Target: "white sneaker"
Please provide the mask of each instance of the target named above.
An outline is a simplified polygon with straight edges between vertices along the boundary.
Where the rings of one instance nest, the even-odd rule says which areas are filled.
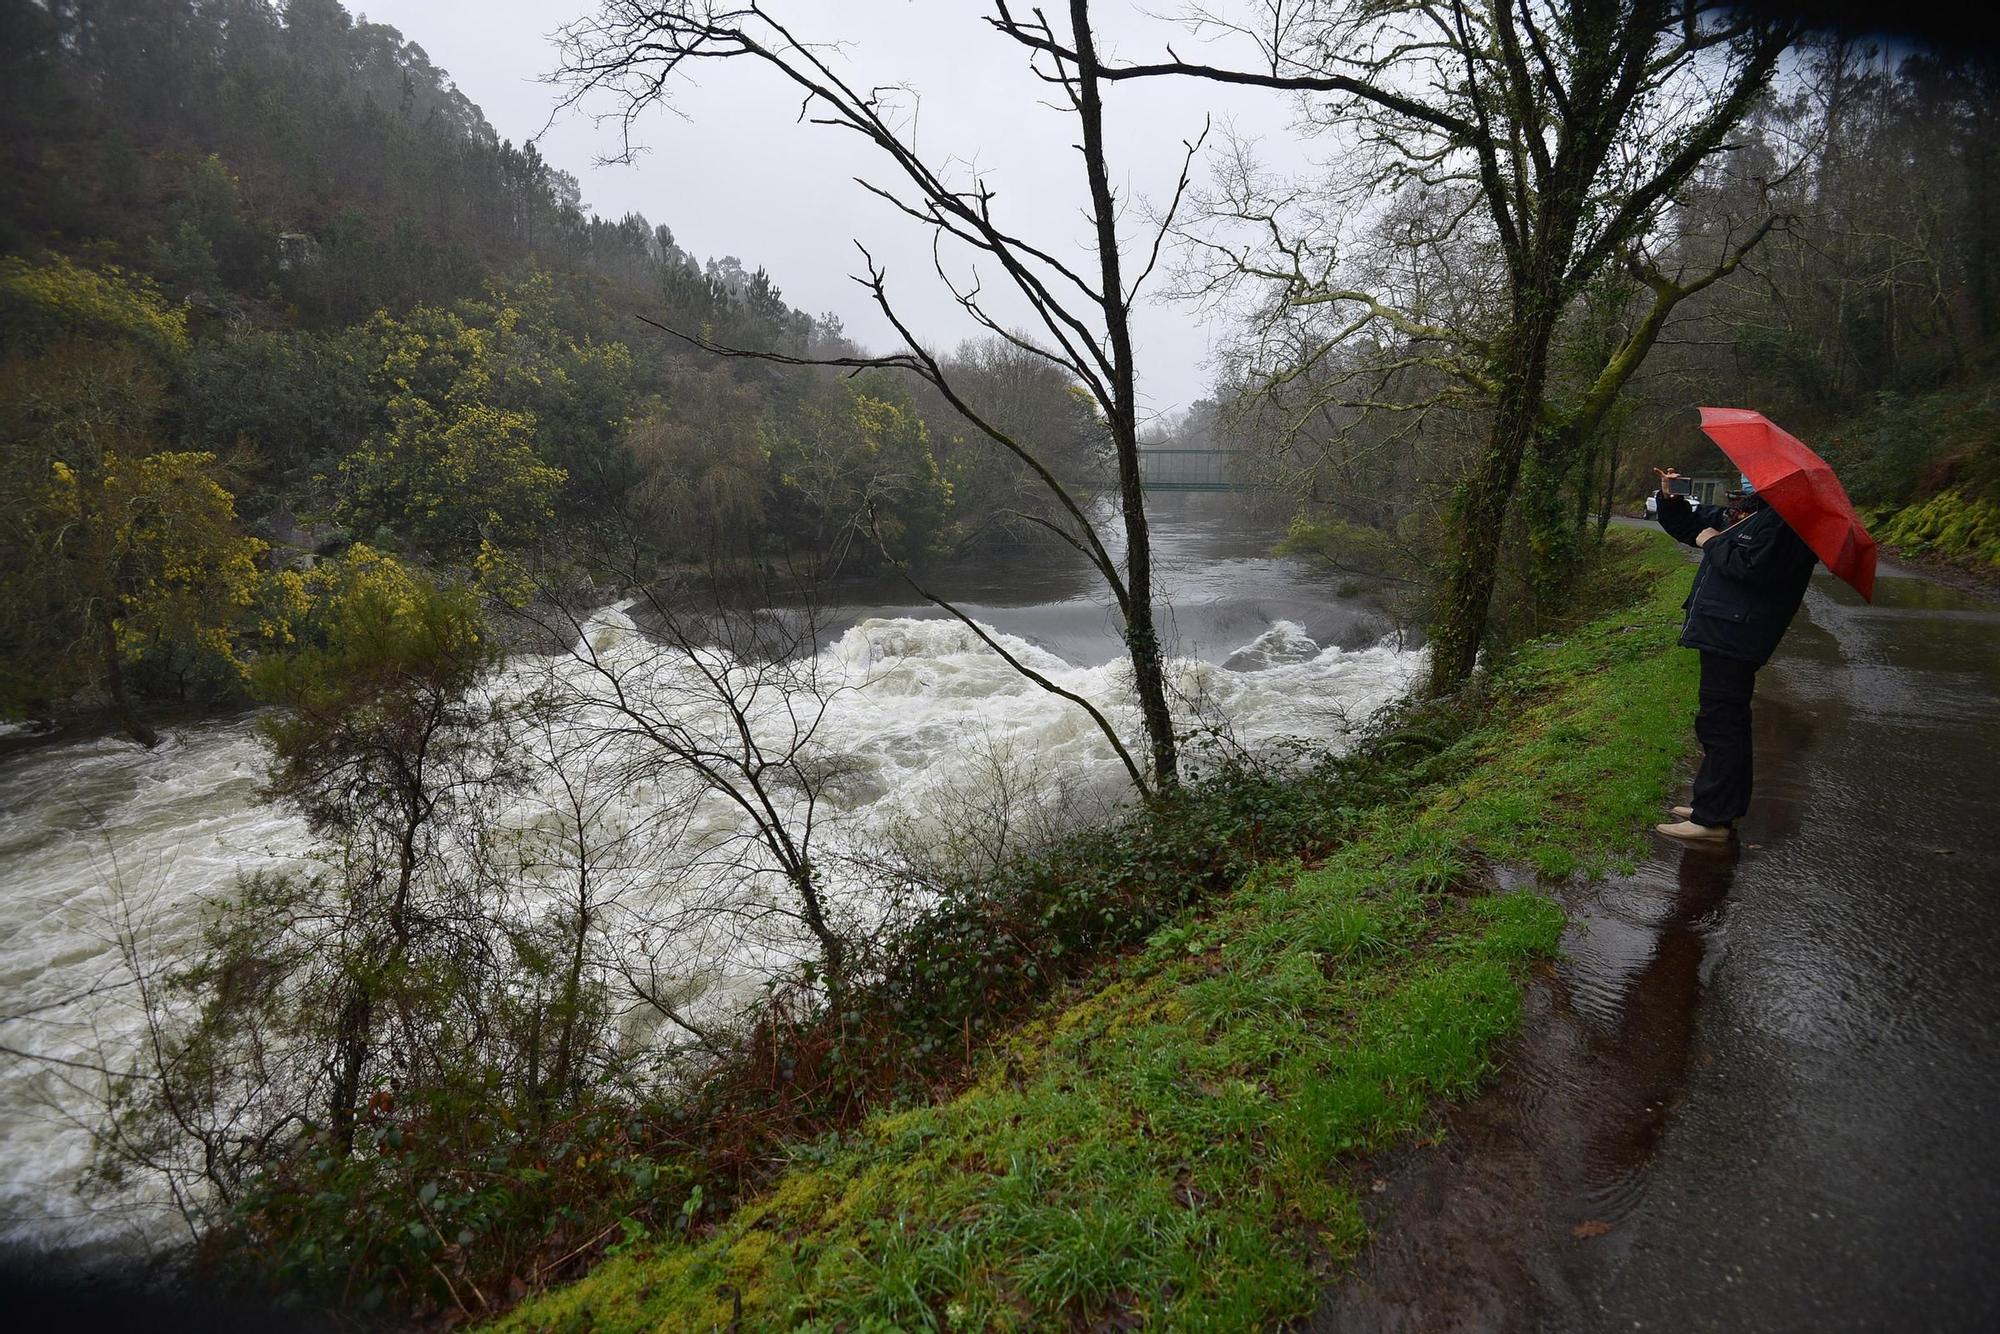
[[[1730,826],[1713,826],[1698,824],[1689,819],[1676,823],[1660,823],[1655,826],[1657,832],[1670,837],[1693,842],[1717,842],[1729,840],[1733,832]]]

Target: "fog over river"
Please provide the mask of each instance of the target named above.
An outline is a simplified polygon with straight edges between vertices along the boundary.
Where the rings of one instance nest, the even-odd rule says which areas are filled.
[[[128,1069],[145,1030],[132,962],[154,971],[185,958],[207,910],[245,871],[296,866],[309,845],[295,817],[259,800],[266,755],[251,716],[169,728],[166,742],[148,753],[117,736],[49,744],[0,758],[0,1174],[0,1242],[92,1251],[171,1237],[173,1214],[155,1193],[111,1203],[81,1200],[73,1189],[92,1152],[89,1124],[107,1069]],[[973,806],[999,773],[1048,814],[1108,811],[1126,790],[1120,764],[1081,710],[1022,679],[962,625],[885,587],[874,601],[864,592],[826,619],[815,664],[833,685],[811,743],[845,774],[820,813],[833,865],[895,836],[922,839],[925,820]],[[1364,597],[1342,597],[1343,581],[1267,553],[1276,533],[1244,519],[1233,496],[1189,495],[1152,500],[1156,558],[1177,685],[1193,717],[1225,717],[1237,742],[1255,748],[1290,736],[1329,740],[1405,689],[1422,656],[1401,649],[1388,619]],[[945,588],[1025,662],[1096,703],[1133,742],[1139,731],[1114,613],[1083,573],[1067,569],[990,568],[958,574]],[[650,938],[651,964],[670,980],[697,973],[711,1003],[748,993],[796,953],[801,941],[775,926],[726,948],[683,923]],[[714,797],[665,779],[600,794],[594,818],[612,837],[659,829],[714,849],[738,816]],[[617,606],[596,613],[585,634],[598,655],[664,658]],[[552,820],[553,793],[532,785],[505,798],[498,820],[528,838]],[[651,861],[632,865],[624,909],[658,921],[654,896],[685,892]],[[571,654],[513,663],[492,688],[505,696],[575,669]],[[866,919],[870,904],[847,902],[848,914]]]

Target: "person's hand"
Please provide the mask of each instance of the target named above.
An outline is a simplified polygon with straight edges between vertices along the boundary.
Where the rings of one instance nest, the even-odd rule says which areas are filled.
[[[1670,494],[1668,486],[1669,481],[1680,478],[1681,474],[1675,469],[1661,469],[1656,467],[1652,470],[1660,477],[1659,493],[1665,495]]]
[[[1696,536],[1695,545],[1699,548],[1704,546],[1708,540],[1720,535],[1720,531],[1711,527],[1702,529]]]

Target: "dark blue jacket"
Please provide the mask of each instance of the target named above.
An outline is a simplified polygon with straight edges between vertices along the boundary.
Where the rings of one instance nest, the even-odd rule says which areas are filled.
[[[1720,530],[1706,545],[1687,600],[1680,644],[1761,666],[1769,659],[1801,603],[1817,557],[1775,510],[1765,505],[1732,524],[1731,512],[1721,507],[1695,504],[1683,496],[1663,495],[1659,498],[1656,517],[1664,530],[1689,546],[1704,527]]]

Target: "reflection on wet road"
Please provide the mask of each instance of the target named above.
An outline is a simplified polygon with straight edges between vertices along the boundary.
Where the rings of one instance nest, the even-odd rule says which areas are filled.
[[[1721,849],[1661,845],[1633,875],[1563,892],[1573,919],[1563,958],[1530,994],[1522,1036],[1493,1092],[1451,1117],[1443,1144],[1380,1166],[1379,1240],[1307,1327],[1328,1330],[1815,1330],[2000,1328],[2000,1136],[2000,800],[2000,610],[1925,581],[1885,576],[1872,608],[1822,576],[1779,656],[1761,676],[1757,714],[1759,788],[1739,844]]]

